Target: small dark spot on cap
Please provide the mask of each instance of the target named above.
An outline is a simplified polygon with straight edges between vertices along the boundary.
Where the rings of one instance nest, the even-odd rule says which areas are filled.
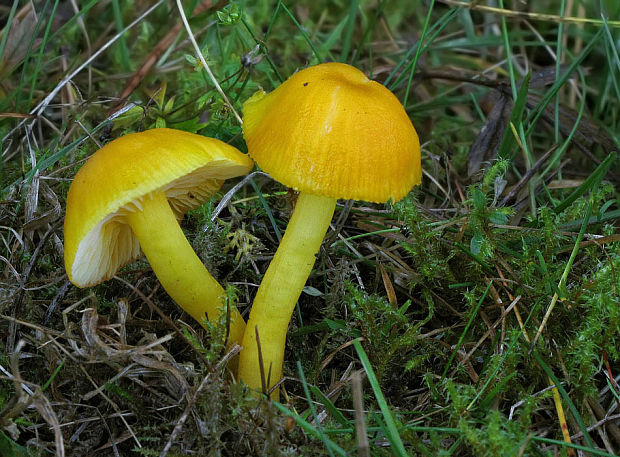
[[[188,193],[188,197],[191,199],[194,199],[195,198],[194,194],[190,193]]]
[[[306,82],[304,83],[303,84],[304,87],[308,85],[310,83]]]

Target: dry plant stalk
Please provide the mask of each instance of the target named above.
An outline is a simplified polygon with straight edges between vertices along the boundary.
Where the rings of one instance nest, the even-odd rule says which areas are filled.
[[[357,371],[351,375],[351,384],[353,396],[353,403],[355,415],[355,425],[357,440],[358,455],[361,457],[370,457],[370,452],[368,438],[365,421],[364,414],[363,398],[362,381],[360,373]]]

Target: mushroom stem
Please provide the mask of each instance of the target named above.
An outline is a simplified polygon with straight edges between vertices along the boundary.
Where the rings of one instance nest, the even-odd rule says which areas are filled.
[[[223,288],[207,270],[190,245],[177,221],[164,193],[160,190],[147,195],[140,201],[141,211],[135,211],[127,214],[127,220],[138,239],[142,249],[158,279],[166,291],[176,303],[202,325],[205,318],[216,321],[223,310],[222,300],[224,293]],[[230,312],[231,317],[228,344],[240,343],[245,329],[245,323],[236,307],[232,306]]]
[[[265,274],[253,303],[247,326],[248,330],[244,335],[238,370],[239,377],[254,389],[261,390],[261,375],[255,329],[258,329],[263,366],[268,390],[281,379],[286,336],[292,312],[315,262],[317,253],[331,221],[336,205],[336,199],[312,195],[301,192],[299,196],[294,210],[282,240]],[[275,390],[271,397],[277,399],[279,391]]]

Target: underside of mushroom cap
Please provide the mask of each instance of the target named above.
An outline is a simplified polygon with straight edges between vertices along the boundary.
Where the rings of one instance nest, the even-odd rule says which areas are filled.
[[[417,134],[407,114],[398,99],[384,86],[367,78],[363,73],[351,66],[338,63],[327,63],[308,68],[298,72],[269,94],[258,92],[245,103],[243,108],[244,118],[243,130],[250,156],[275,179],[297,190],[327,197],[382,202],[401,199],[421,178],[420,148]]]
[[[64,228],[65,236],[65,265],[70,281],[81,287],[91,286],[112,277],[118,269],[141,255],[139,242],[124,219],[127,213],[140,208],[140,202],[155,190],[164,192],[176,216],[179,220],[187,210],[197,207],[218,191],[225,179],[245,174],[254,166],[250,158],[233,147],[218,140],[172,129],[154,129],[143,132],[126,135],[111,142],[96,152],[77,173],[68,194]]]

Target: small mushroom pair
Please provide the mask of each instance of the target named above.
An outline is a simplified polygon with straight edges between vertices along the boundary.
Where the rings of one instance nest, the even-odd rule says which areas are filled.
[[[242,348],[237,373],[252,389],[273,388],[281,378],[286,335],[291,314],[314,264],[316,255],[329,226],[338,198],[382,202],[401,199],[421,178],[420,147],[416,132],[400,102],[388,89],[347,64],[327,63],[308,68],[297,73],[268,95],[260,90],[245,103],[243,131],[251,158],[275,179],[299,192],[296,206],[281,243],[265,274],[253,303],[246,331],[244,322],[236,308],[231,309],[230,342],[241,342]],[[212,319],[222,311],[222,288],[204,267],[185,238],[177,222],[188,209],[196,207],[219,188],[223,179],[248,173],[253,161],[235,149],[219,141],[169,129],[156,129],[119,138],[99,150],[77,174],[68,196],[65,224],[65,265],[71,281],[82,288],[111,277],[123,265],[139,257],[141,248],[165,289],[176,302],[200,323],[207,316]],[[273,389],[272,397],[277,398],[277,389]]]

